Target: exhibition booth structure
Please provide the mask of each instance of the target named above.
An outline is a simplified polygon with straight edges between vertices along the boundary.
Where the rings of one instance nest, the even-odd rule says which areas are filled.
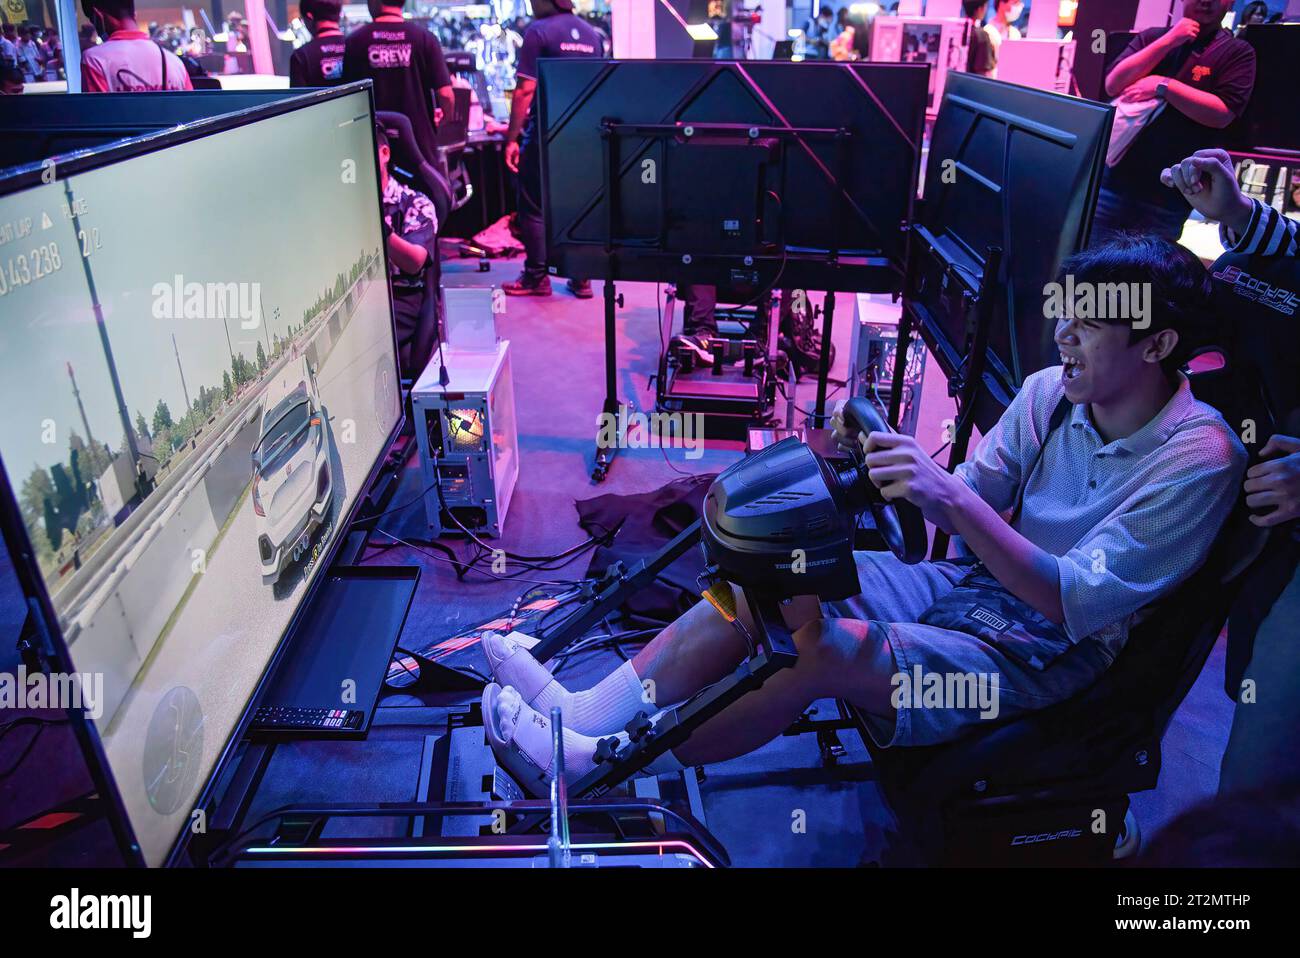
[[[402,379],[370,82],[325,89],[22,98],[0,110],[0,225],[24,250],[0,275],[6,317],[0,426],[0,524],[26,606],[18,649],[25,674],[94,683],[93,703],[62,709],[89,784],[59,798],[59,825],[41,829],[48,806],[0,832],[0,862],[40,864],[61,840],[82,844],[80,863],[215,868],[337,865],[723,867],[732,859],[708,823],[696,768],[649,774],[700,727],[800,660],[781,608],[796,597],[843,600],[860,590],[853,550],[869,543],[908,564],[948,555],[949,539],[906,500],[888,501],[868,479],[863,454],[838,448],[829,430],[835,322],[852,323],[844,419],[864,432],[913,431],[927,354],[956,402],[950,463],[963,462],[975,430],[986,434],[1032,373],[1062,363],[1042,289],[1088,241],[1116,109],[1071,93],[1073,40],[1008,40],[998,80],[965,73],[968,21],[917,15],[874,20],[871,58],[857,61],[720,60],[674,51],[670,59],[542,59],[536,115],[549,272],[600,281],[604,402],[593,396],[592,479],[605,481],[628,442],[618,316],[629,285],[712,289],[723,305],[709,363],[668,351],[677,331],[674,291],[657,317],[656,409],[740,424],[746,454],[709,479],[691,515],[658,549],[563,586],[538,578],[502,617],[466,623],[454,590],[430,589],[421,564],[373,560],[375,549],[406,546],[463,574],[491,556],[549,572],[548,557],[506,553],[501,537],[530,504],[522,492],[528,452],[515,404],[523,356],[497,329],[498,289],[445,288],[437,348],[419,374]],[[1251,548],[1234,513],[1204,564],[1144,617],[1104,677],[1076,696],[936,747],[877,749],[867,731],[873,719],[841,701],[831,717],[803,716],[790,734],[814,734],[828,768],[842,752],[838,733],[859,729],[898,832],[881,857],[885,864],[1102,864],[1115,857],[1117,831],[1092,829],[1097,812],[1123,823],[1133,794],[1156,787],[1164,732],[1217,640]],[[752,614],[744,662],[696,695],[600,739],[593,767],[566,781],[562,723],[554,713],[549,786],[498,764],[485,733],[486,633],[511,631],[553,667],[613,622],[637,626],[634,599],[686,555],[700,563],[696,592],[735,625],[740,595]],[[322,770],[329,749],[346,746],[356,767],[393,743],[397,728],[414,784],[404,801],[362,801]],[[1294,170],[1294,130],[1267,104],[1248,113],[1246,156]],[[796,427],[789,324],[802,324],[816,397]],[[1271,76],[1296,32],[1289,26],[1247,30]],[[170,204],[142,202],[141,191],[203,205],[201,228],[178,228]],[[411,508],[428,532],[413,543],[384,532],[380,521]],[[313,784],[307,801],[269,771],[289,752]],[[870,311],[883,300],[897,305],[887,332]],[[569,552],[615,541],[617,525]],[[1261,191],[1295,174],[1259,175]],[[440,538],[475,549],[467,563]],[[629,4],[650,24],[658,7]],[[429,695],[438,714],[408,704]]]

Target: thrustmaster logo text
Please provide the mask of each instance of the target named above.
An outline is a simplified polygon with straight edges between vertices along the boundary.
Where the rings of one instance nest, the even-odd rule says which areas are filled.
[[[133,938],[148,938],[151,934],[151,895],[103,895],[83,894],[74,886],[68,895],[57,895],[51,899],[50,927],[56,930],[130,930]]]

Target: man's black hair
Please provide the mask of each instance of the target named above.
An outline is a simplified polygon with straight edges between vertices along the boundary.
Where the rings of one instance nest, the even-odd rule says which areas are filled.
[[[1170,354],[1161,361],[1161,368],[1170,379],[1198,351],[1214,343],[1214,327],[1210,304],[1212,289],[1210,276],[1199,259],[1185,247],[1158,236],[1122,232],[1106,241],[1070,256],[1062,265],[1059,281],[1070,274],[1077,290],[1083,284],[1091,284],[1095,290],[1104,284],[1150,284],[1148,327],[1134,328],[1132,316],[1095,316],[1097,322],[1130,326],[1130,345],[1166,329],[1178,332],[1178,341]]]
[[[302,15],[310,14],[317,22],[337,22],[341,18],[342,0],[300,0],[299,9]]]
[[[1242,9],[1239,21],[1240,24],[1245,24],[1252,15],[1258,13],[1263,15],[1265,21],[1267,21],[1269,16],[1269,11],[1268,4],[1260,0],[1252,0]]]
[[[391,143],[384,127],[380,122],[376,121],[375,126],[375,130],[376,148],[385,147],[389,147],[391,153]]]
[[[990,0],[962,0],[962,8],[967,18],[977,18],[980,14],[980,10],[986,7]]]
[[[135,18],[135,0],[82,0],[82,7],[87,19],[94,23],[93,10],[118,19]]]

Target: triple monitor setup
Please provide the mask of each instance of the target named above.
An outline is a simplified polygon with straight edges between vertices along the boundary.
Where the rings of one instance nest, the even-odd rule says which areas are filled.
[[[825,461],[792,437],[725,471],[712,488],[702,517],[654,557],[593,582],[581,611],[539,638],[538,658],[552,659],[684,552],[702,546],[714,584],[734,583],[758,612],[751,658],[707,692],[636,727],[566,794],[531,800],[498,768],[457,792],[445,747],[429,749],[411,802],[274,804],[258,794],[278,742],[365,740],[374,733],[377,706],[415,594],[417,567],[357,565],[369,529],[393,496],[389,451],[403,424],[374,162],[373,107],[364,84],[278,99],[56,160],[14,169],[0,178],[0,226],[16,266],[5,270],[4,418],[0,425],[0,520],[30,610],[21,648],[31,669],[104,676],[104,696],[93,713],[70,711],[106,826],[124,861],[149,864],[252,865],[323,862],[533,863],[572,820],[572,848],[627,864],[722,865],[727,853],[702,825],[693,774],[648,792],[637,771],[798,656],[774,604],[792,586],[766,569],[764,556],[786,545],[754,527],[749,503],[775,472],[818,485],[809,503],[768,509],[767,520],[830,509],[820,546],[832,560],[822,590],[829,599],[850,591],[851,531],[868,511],[888,548],[915,562],[926,548],[919,513],[872,499],[854,461]],[[543,60],[540,102],[550,266],[561,274],[605,278],[608,398],[616,406],[614,322],[619,282],[697,283],[744,291],[757,302],[786,287],[826,292],[816,412],[823,413],[836,292],[895,292],[905,303],[899,349],[918,330],[962,396],[962,428],[985,427],[1027,374],[1055,361],[1034,294],[1085,237],[1112,114],[1096,104],[961,75],[951,76],[933,136],[923,205],[916,206],[928,68],[897,64]],[[172,229],[170,206],[137,203],[141,182],[156,196],[195,196],[213,184],[240,183],[239,202],[212,205],[200,231]],[[866,428],[887,428],[885,412],[856,399],[848,413]],[[337,706],[340,677],[358,679],[350,703]],[[407,823],[377,839],[374,821]],[[938,176],[950,158],[958,177]]]

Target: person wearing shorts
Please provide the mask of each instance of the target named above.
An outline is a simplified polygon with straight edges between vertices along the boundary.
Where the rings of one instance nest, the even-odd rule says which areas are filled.
[[[817,698],[845,698],[868,716],[871,735],[882,746],[923,746],[955,739],[981,722],[1000,722],[1069,699],[1094,683],[1114,661],[1136,620],[1201,565],[1237,498],[1246,461],[1245,449],[1217,411],[1195,399],[1180,367],[1210,337],[1210,279],[1195,255],[1165,239],[1129,235],[1075,255],[1044,293],[1062,364],[1033,372],[969,460],[949,474],[911,436],[889,433],[851,434],[836,414],[841,441],[861,443],[869,478],[886,500],[906,500],[963,545],[961,558],[907,565],[889,552],[857,552],[860,595],[845,601],[822,603],[807,595],[782,605],[798,651],[797,661],[695,729],[690,738],[646,767],[652,774],[725,760],[751,751],[779,735]],[[564,721],[566,776],[574,781],[592,769],[599,738],[619,734],[640,711],[650,714],[686,700],[732,672],[749,652],[744,636],[704,601],[666,628],[638,654],[588,690],[569,691],[529,654],[525,637],[488,635],[483,643],[496,679],[483,693],[484,728],[499,762],[533,793],[543,793],[551,777],[550,710],[559,705]],[[989,617],[938,616],[945,597],[961,586],[993,596],[993,619],[1017,607],[1028,627],[997,634],[988,628]],[[737,615],[752,635],[754,624],[742,600]]]

